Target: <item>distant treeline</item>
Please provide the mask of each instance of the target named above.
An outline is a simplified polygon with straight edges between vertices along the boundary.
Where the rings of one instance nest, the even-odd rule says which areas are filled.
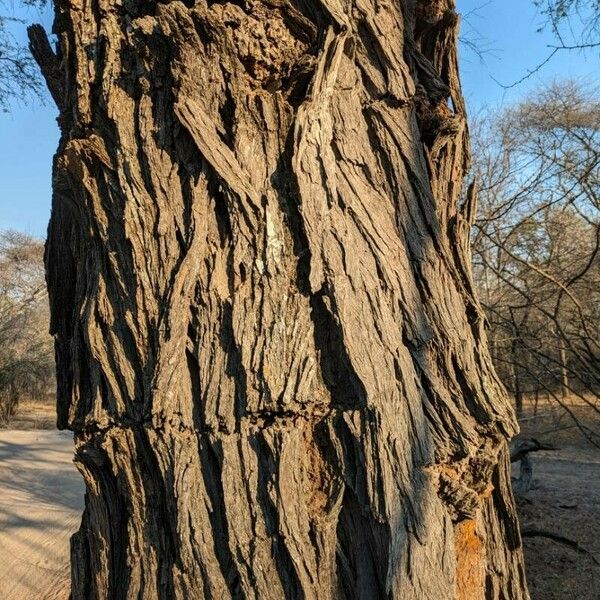
[[[578,397],[600,413],[597,403],[600,385],[600,97],[597,90],[572,82],[562,82],[539,90],[527,100],[500,113],[487,112],[476,119],[473,126],[473,176],[478,180],[479,210],[472,237],[474,275],[489,324],[488,337],[496,367],[508,390],[514,394],[520,412],[524,395],[545,394],[562,403],[567,396]]]
[[[43,258],[43,242],[26,235],[10,231],[0,233],[0,425],[5,424],[15,410],[19,401],[25,398],[38,399],[54,392],[54,359],[52,338],[49,334],[48,302],[44,277]]]

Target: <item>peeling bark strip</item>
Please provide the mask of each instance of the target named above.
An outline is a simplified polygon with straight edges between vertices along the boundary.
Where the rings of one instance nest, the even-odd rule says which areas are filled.
[[[82,529],[73,537],[73,599],[115,598],[398,599],[527,599],[519,535],[509,481],[506,439],[515,432],[516,423],[487,353],[482,313],[472,290],[467,239],[474,199],[461,211],[456,201],[468,160],[468,139],[456,60],[457,17],[452,0],[383,2],[332,0],[150,1],[56,0],[57,55],[34,29],[31,42],[61,110],[62,137],[54,165],[54,197],[46,257],[57,358],[59,427],[74,430],[78,465],[88,486]]]

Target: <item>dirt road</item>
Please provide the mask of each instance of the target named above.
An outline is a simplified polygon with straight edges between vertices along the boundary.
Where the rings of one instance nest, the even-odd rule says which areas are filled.
[[[72,438],[70,433],[54,431],[16,431],[2,430],[0,434],[0,599],[5,600],[67,600],[69,587],[69,537],[77,530],[83,508],[83,481],[72,462]]]

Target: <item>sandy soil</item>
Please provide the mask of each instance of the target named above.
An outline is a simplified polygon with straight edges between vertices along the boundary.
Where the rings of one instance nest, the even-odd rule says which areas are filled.
[[[83,481],[72,462],[72,440],[70,432],[0,430],[0,600],[67,600],[69,587],[69,538],[78,528],[83,506]]]
[[[553,445],[555,450],[532,454],[533,472],[533,488],[523,498],[518,498],[519,514],[523,528],[533,527],[561,535],[574,541],[600,561],[600,449],[586,441],[565,412],[556,408],[540,407],[541,418],[526,420],[522,425],[521,437],[527,438],[534,437],[543,443]],[[600,600],[600,566],[588,555],[550,540],[541,538],[524,538],[527,574],[532,600]],[[575,405],[574,410],[580,422],[596,431],[600,431],[600,417],[591,409]]]

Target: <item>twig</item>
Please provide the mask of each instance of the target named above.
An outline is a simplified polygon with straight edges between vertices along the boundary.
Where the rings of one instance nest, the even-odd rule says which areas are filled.
[[[501,87],[506,90],[516,87],[523,82],[539,71],[553,58],[555,54],[561,50],[565,50],[569,51],[576,50],[581,50],[593,48],[600,46],[600,43],[591,43],[587,44],[575,45],[570,46],[566,45],[561,45],[557,46],[551,45],[546,46],[552,50],[547,57],[533,68],[531,69],[527,69],[527,73],[524,76],[510,84],[503,84],[492,76],[491,78]]]

